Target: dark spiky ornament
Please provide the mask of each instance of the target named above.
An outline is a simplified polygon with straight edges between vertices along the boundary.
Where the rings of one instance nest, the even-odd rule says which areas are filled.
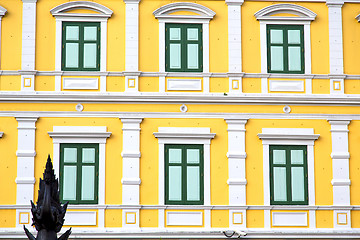
[[[63,225],[68,202],[61,206],[59,195],[58,184],[58,179],[55,178],[53,167],[50,156],[49,154],[47,161],[44,173],[43,174],[43,179],[40,178],[37,206],[31,200],[31,211],[33,216],[32,220],[33,220],[32,226],[33,224],[38,232],[36,238],[31,234],[25,226],[24,227],[25,232],[29,240],[67,240],[71,232],[71,228],[58,238],[57,239],[57,234],[61,229]]]

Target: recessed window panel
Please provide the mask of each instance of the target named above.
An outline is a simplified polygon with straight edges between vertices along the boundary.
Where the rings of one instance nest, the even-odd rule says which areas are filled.
[[[95,180],[95,166],[83,166],[82,169],[82,181],[81,196],[81,200],[94,200]]]
[[[270,32],[270,40],[272,44],[282,44],[283,42],[283,30],[273,29],[271,29]]]
[[[170,28],[170,40],[181,40],[181,29],[179,28]]]
[[[182,199],[182,182],[181,184],[182,176],[182,171],[181,166],[169,166],[169,200],[172,201],[178,201]]]
[[[284,61],[283,56],[284,58],[283,51],[283,47],[281,46],[271,46],[271,70],[276,71],[283,71],[284,69]]]
[[[79,66],[79,44],[77,43],[66,43],[66,67],[69,68],[78,68]]]
[[[286,168],[284,167],[275,167],[273,168],[274,184],[274,201],[287,201],[287,189],[286,172]]]
[[[169,149],[169,163],[181,163],[182,161],[182,149]]]
[[[176,68],[180,69],[181,67],[181,44],[170,44],[170,68],[176,69]]]
[[[190,201],[199,201],[200,199],[200,167],[196,166],[188,166],[187,169],[187,200]]]
[[[188,68],[191,69],[195,69],[199,68],[199,53],[198,44],[190,44],[186,45],[188,46]]]
[[[66,40],[79,40],[79,26],[66,26]]]
[[[87,41],[96,41],[97,39],[97,28],[96,26],[93,26],[89,27],[84,27],[84,40]]]
[[[64,170],[63,175],[64,175],[63,186],[63,199],[66,200],[76,200],[76,195],[77,175],[77,167],[75,166],[64,166]]]

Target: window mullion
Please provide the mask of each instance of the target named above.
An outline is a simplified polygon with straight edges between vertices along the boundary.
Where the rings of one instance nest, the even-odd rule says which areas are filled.
[[[284,72],[287,73],[289,72],[289,64],[288,47],[289,47],[288,40],[288,28],[285,27],[283,30],[283,45],[284,43],[283,48],[284,54],[283,58],[284,64]]]
[[[81,24],[80,22],[79,27],[79,68],[80,70],[84,70],[83,61],[84,55],[83,57],[84,53],[84,24]]]
[[[182,202],[184,205],[187,201],[187,166],[186,151],[186,147],[184,146],[182,146],[182,199],[183,197]]]
[[[82,153],[81,148],[82,150],[81,146],[78,146],[77,149],[77,160],[76,164],[77,170],[76,188],[77,186],[76,193],[76,201],[77,203],[81,203],[81,192],[82,190],[81,177],[82,173],[81,175],[82,166],[81,162],[82,156],[81,158]]]
[[[181,25],[181,34],[182,36],[180,42],[181,40],[181,57],[182,71],[186,71],[188,70],[187,65],[187,27],[188,27],[187,25],[183,25],[182,27]]]
[[[291,173],[291,153],[290,155],[291,150],[290,147],[287,147],[286,150],[286,162],[287,180],[287,195],[288,193],[287,201],[290,205],[292,202],[292,190]]]

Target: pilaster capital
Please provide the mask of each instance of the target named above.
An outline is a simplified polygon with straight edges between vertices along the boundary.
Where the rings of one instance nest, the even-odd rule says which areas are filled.
[[[37,0],[22,0],[23,3],[37,3]]]
[[[338,119],[332,120],[334,119],[328,119],[328,121],[330,124],[331,125],[343,125],[348,126],[350,124],[351,120],[347,119]]]
[[[140,4],[138,3],[142,0],[123,0],[125,4]]]
[[[344,3],[344,0],[326,0],[326,5],[329,7],[342,7]]]
[[[33,116],[29,117],[31,116],[28,117],[20,116],[15,116],[15,119],[19,122],[34,123],[38,120],[38,117]]]
[[[225,2],[228,6],[233,5],[241,6],[244,2],[244,0],[225,0]]]

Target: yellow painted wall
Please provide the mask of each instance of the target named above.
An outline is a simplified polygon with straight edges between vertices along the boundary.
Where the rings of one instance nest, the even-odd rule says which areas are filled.
[[[360,94],[360,80],[349,80],[349,79],[344,81],[344,93],[347,94]]]
[[[125,77],[107,77],[107,91],[110,92],[124,92],[125,90]]]
[[[55,77],[53,76],[36,76],[35,81],[35,91],[54,91],[55,89]]]
[[[0,78],[0,90],[3,91],[20,91],[21,89],[21,77],[19,76],[7,76],[1,75]]]
[[[37,200],[39,179],[42,175],[44,169],[48,154],[53,155],[53,142],[47,133],[53,131],[53,126],[107,126],[107,131],[113,134],[107,139],[106,146],[106,163],[105,170],[106,174],[105,180],[106,184],[105,191],[106,193],[105,198],[106,204],[121,204],[122,198],[122,187],[121,183],[122,173],[122,163],[121,159],[122,145],[122,125],[120,120],[116,118],[39,118],[36,124],[37,129],[35,133],[36,143],[35,150],[37,154],[35,158],[35,177],[36,181],[35,186],[35,198]],[[116,188],[112,187],[116,184]]]
[[[140,176],[142,182],[140,186],[140,203],[145,205],[158,204],[158,179],[153,176],[158,176],[158,160],[159,162],[158,151],[159,147],[157,139],[154,137],[153,133],[158,131],[158,127],[210,127],[212,133],[216,133],[215,137],[211,142],[211,193],[222,193],[220,194],[211,194],[211,204],[218,205],[228,205],[228,186],[226,182],[228,178],[228,168],[226,155],[227,151],[227,127],[225,121],[221,119],[215,119],[211,120],[205,119],[144,119],[141,125],[140,146],[141,155]]]
[[[243,93],[261,93],[261,79],[259,78],[243,78],[242,81],[242,87]]]
[[[358,57],[360,54],[360,29],[359,27],[360,23],[354,18],[360,14],[359,5],[354,3],[345,3],[342,8],[343,31],[344,57],[344,74],[360,74],[359,66],[358,61]]]
[[[317,210],[316,213],[316,227],[319,228],[333,228],[334,223],[333,222],[333,211],[327,210]]]
[[[247,210],[246,212],[246,216],[247,228],[264,228],[264,211],[262,210]]]
[[[145,210],[140,210],[140,227],[158,227],[158,210],[152,209],[149,209]]]
[[[139,91],[142,92],[158,92],[159,90],[159,78],[157,77],[143,77],[139,78]]]
[[[330,94],[330,80],[326,79],[313,79],[312,82],[312,90],[313,94]]]
[[[15,228],[16,226],[16,210],[14,209],[1,209],[0,212],[0,228]]]
[[[105,212],[105,227],[121,227],[122,225],[122,210],[120,209],[106,209]]]
[[[227,93],[229,90],[229,79],[227,78],[210,78],[210,92],[225,93]]]
[[[360,228],[360,211],[353,211],[355,210],[351,211],[351,227],[354,228]]]
[[[316,205],[332,205],[332,187],[331,183],[332,177],[332,168],[330,164],[331,160],[330,155],[332,150],[327,146],[331,146],[330,124],[323,120],[266,120],[250,119],[246,125],[246,149],[247,157],[246,162],[247,194],[247,205],[264,205],[264,198],[263,194],[258,194],[263,192],[263,148],[262,141],[258,138],[257,134],[262,132],[262,128],[314,128],[315,134],[320,134],[319,139],[315,141],[314,153],[315,163],[315,184],[316,194],[315,192]]]
[[[227,210],[212,210],[211,213],[211,227],[214,228],[228,228],[229,226],[229,211]]]
[[[1,32],[1,70],[17,70],[21,69],[21,58],[22,36],[22,1],[1,1],[0,5],[8,11],[2,19]]]
[[[16,155],[17,145],[17,121],[12,117],[0,117],[0,131],[4,133],[2,138],[0,138],[0,153],[1,151],[0,169],[2,170],[0,176],[0,191],[1,193],[0,204],[16,204],[16,185],[15,181],[17,174],[17,159]],[[0,211],[0,226],[2,226],[1,221],[3,221],[1,217],[3,211]]]

